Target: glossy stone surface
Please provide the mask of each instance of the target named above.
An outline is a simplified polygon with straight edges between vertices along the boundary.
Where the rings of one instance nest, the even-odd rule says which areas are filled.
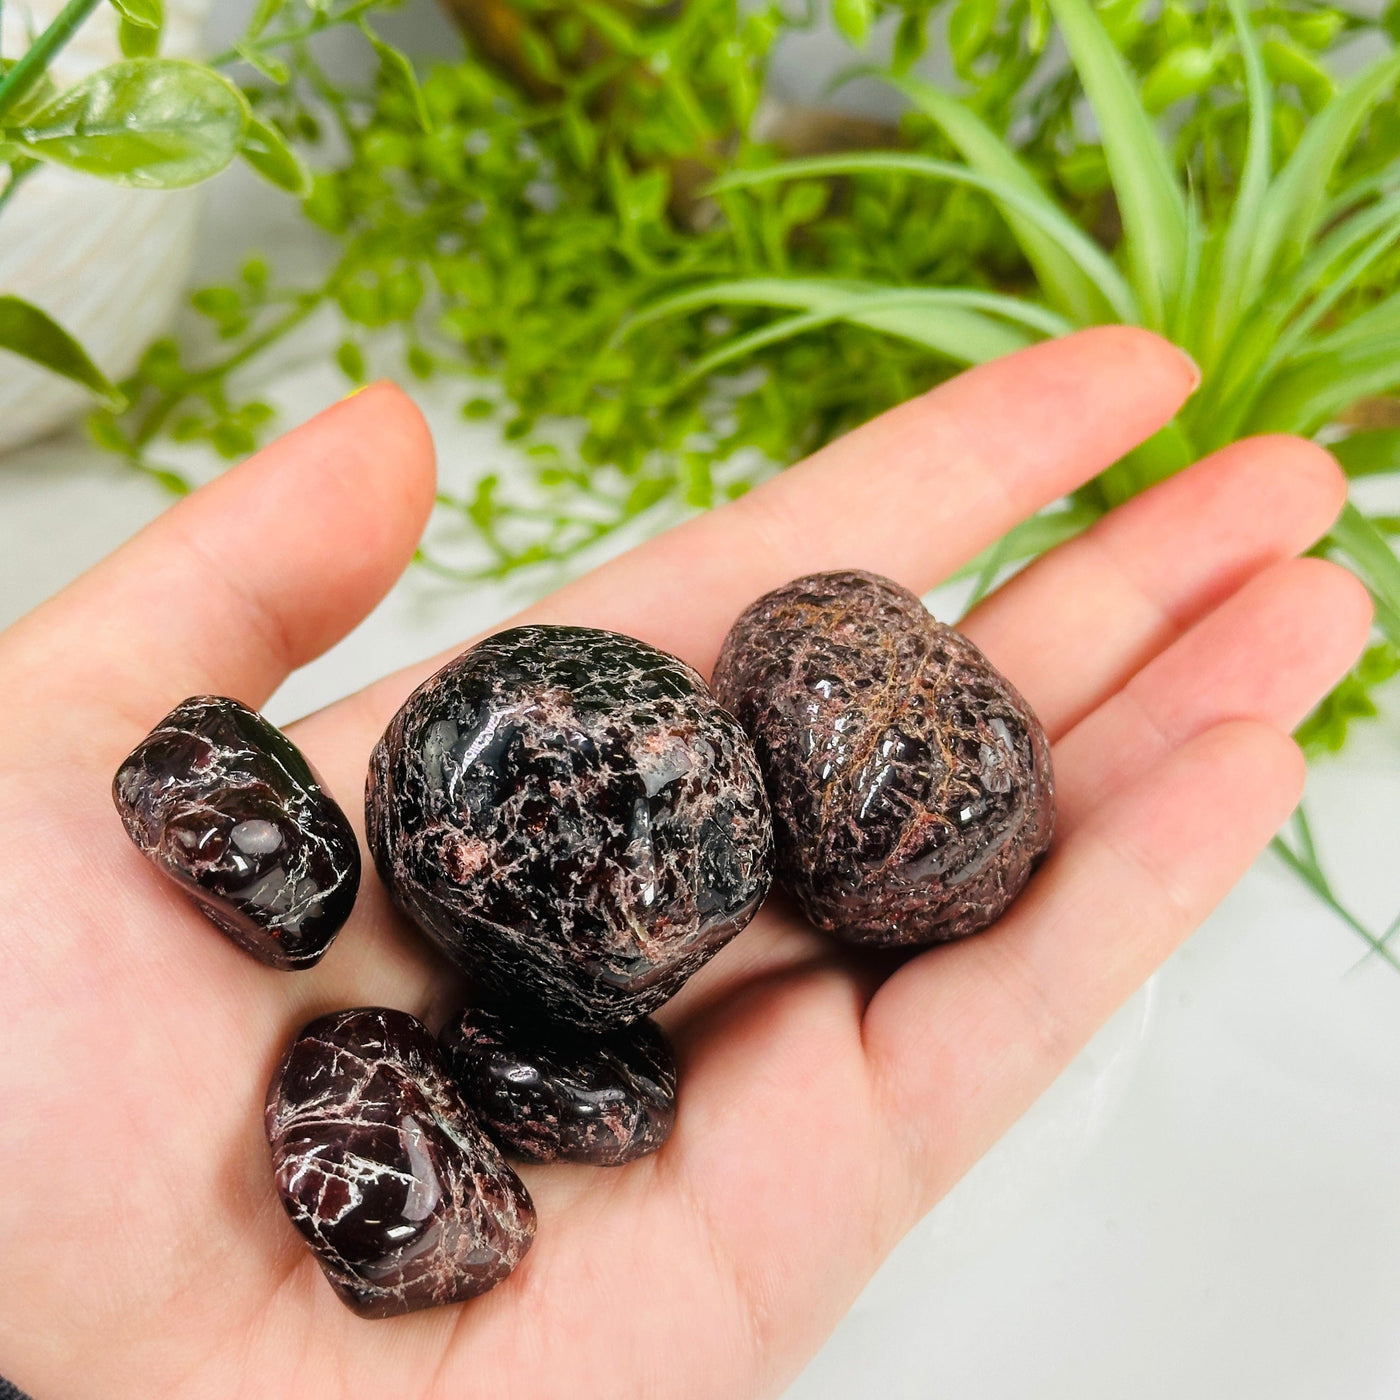
[[[188,699],[160,721],[117,770],[113,798],[130,838],[160,871],[178,883],[216,926],[259,961],[279,969],[307,968],[319,960],[353,909],[361,873],[359,845],[348,821],[294,743],[261,716],[232,698],[205,696]]]
[[[454,659],[414,693],[392,721],[371,758],[367,798],[368,839],[381,876],[397,904],[498,1001],[531,1001],[555,1018],[594,1031],[625,1024],[659,1006],[751,919],[769,888],[772,852],[770,819],[758,767],[747,738],[691,667],[628,636],[572,626],[526,626],[496,634]]]
[[[935,621],[915,595],[876,574],[837,572],[800,578],[758,600],[741,616],[726,639],[715,673],[715,691],[753,737],[773,807],[779,878],[813,924],[855,944],[924,945],[974,933],[995,921],[1020,892],[1053,836],[1054,804],[1049,744],[1039,721],[1019,694],[963,635]]]
[[[617,1166],[656,1151],[669,1136],[675,1117],[676,1071],[673,1052],[662,1030],[646,1017],[607,1035],[587,1035],[541,1021],[521,1021],[484,1008],[467,1008],[446,1027],[440,1038],[449,1071],[480,1120],[498,1143],[521,1155],[544,1163],[558,1160]]]
[[[473,1297],[496,1285],[516,1267],[530,1246],[537,1219],[527,1191],[468,1109],[445,1070],[437,1044],[423,1024],[402,1011],[361,1007],[324,1016],[304,1026],[284,1056],[267,1093],[266,1124],[277,1190],[293,1224],[308,1241],[330,1283],[347,1306],[364,1317],[386,1317]]]

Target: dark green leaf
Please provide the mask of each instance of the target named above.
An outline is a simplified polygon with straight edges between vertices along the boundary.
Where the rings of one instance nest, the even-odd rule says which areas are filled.
[[[104,376],[77,341],[44,311],[15,295],[0,296],[0,348],[20,356],[56,374],[82,385],[118,406],[124,405],[124,396]]]
[[[148,188],[173,188],[199,183],[224,169],[238,151],[249,120],[247,104],[239,90],[225,78],[197,64],[180,60],[134,59],[103,68],[60,95],[6,136],[29,154],[115,183]]]

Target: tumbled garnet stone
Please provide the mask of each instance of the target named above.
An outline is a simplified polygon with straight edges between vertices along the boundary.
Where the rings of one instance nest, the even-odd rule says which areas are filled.
[[[470,1298],[493,1287],[513,1270],[530,1247],[537,1219],[527,1191],[468,1109],[446,1072],[436,1043],[424,1025],[404,1012],[362,1007],[325,1016],[303,1027],[286,1053],[270,1085],[265,1116],[276,1186],[289,1217],[311,1246],[328,1279],[345,1304],[364,1317],[385,1317]]]
[[[1049,744],[1038,720],[1022,697],[963,635],[935,621],[914,594],[876,574],[837,571],[798,579],[759,599],[740,617],[726,639],[714,676],[715,692],[753,738],[773,808],[778,876],[814,925],[855,943],[916,946],[972,934],[996,920],[1020,892],[1053,836],[1054,804]]]
[[[158,869],[178,883],[225,934],[260,961],[280,969],[308,968],[320,959],[354,907],[361,871],[359,847],[350,824],[295,745],[268,721],[236,700],[203,695],[185,701],[163,719],[122,764],[113,783],[114,800],[130,838]]]
[[[536,1020],[509,1018],[486,1008],[467,1008],[447,1026],[440,1037],[448,1068],[466,1099],[496,1141],[523,1156],[545,1162],[558,1160],[616,1166],[658,1150],[670,1134],[675,1115],[676,1071],[672,1048],[658,1026],[647,1018],[603,1035],[592,1035]]]
[[[619,634],[567,626],[525,626],[498,633],[456,658],[417,690],[394,718],[372,755],[367,792],[367,834],[381,876],[398,906],[499,1001],[532,1001],[558,1019],[592,1030],[622,1025],[657,1007],[751,919],[771,879],[772,835],[761,777],[748,739],[691,668],[666,653]]]

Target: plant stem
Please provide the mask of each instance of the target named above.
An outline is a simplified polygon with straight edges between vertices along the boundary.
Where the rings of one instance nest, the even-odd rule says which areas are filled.
[[[10,178],[3,191],[0,191],[0,211],[2,211],[24,181],[38,167],[38,162],[28,162],[23,164],[14,165],[10,166]]]
[[[0,82],[0,117],[13,108],[46,72],[49,62],[64,46],[102,0],[71,0]]]
[[[320,14],[304,25],[250,41],[246,44],[246,51],[261,55],[270,50],[313,37],[333,24],[352,23],[375,7],[381,0],[358,0],[343,11],[335,14]],[[224,51],[208,61],[211,67],[221,68],[247,59],[236,47]]]
[[[136,430],[134,442],[139,451],[153,440],[176,407],[206,384],[216,381],[253,358],[311,315],[326,299],[328,293],[309,293],[302,298],[294,309],[247,343],[236,352],[199,371],[183,384],[178,391],[166,396],[153,405]]]

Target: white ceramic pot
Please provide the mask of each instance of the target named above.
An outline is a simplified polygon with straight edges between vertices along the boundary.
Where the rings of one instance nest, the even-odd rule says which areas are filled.
[[[102,370],[113,380],[130,372],[144,347],[167,326],[184,290],[200,204],[196,190],[156,191],[125,189],[51,166],[35,171],[0,214],[0,292],[20,295],[41,307],[78,338]],[[0,351],[0,450],[11,448],[57,428],[92,404],[84,390]],[[56,60],[52,72],[60,87],[120,57],[114,10],[106,4],[96,11]],[[168,0],[163,54],[186,58],[199,52],[201,29],[212,0]],[[61,7],[61,0],[12,0],[3,9],[3,53],[14,57]]]

